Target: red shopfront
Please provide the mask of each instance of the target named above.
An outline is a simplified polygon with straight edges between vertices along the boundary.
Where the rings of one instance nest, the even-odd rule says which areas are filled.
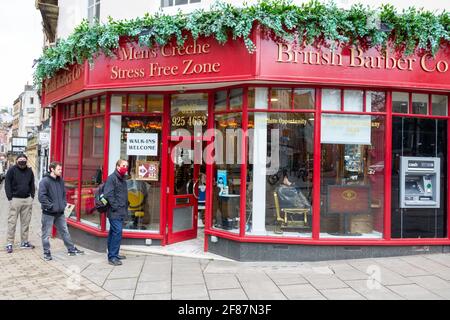
[[[124,223],[124,243],[145,244],[145,239],[152,239],[154,244],[167,245],[205,235],[204,250],[240,260],[299,260],[332,259],[414,253],[418,250],[432,252],[447,250],[449,239],[447,158],[450,81],[450,47],[442,48],[434,58],[428,54],[406,57],[373,49],[365,53],[357,48],[331,49],[299,48],[289,43],[279,43],[255,33],[256,52],[250,55],[241,41],[231,41],[223,46],[210,39],[190,40],[182,49],[169,45],[154,49],[142,48],[124,41],[115,58],[99,56],[93,65],[74,66],[44,84],[43,105],[53,107],[52,158],[63,162],[68,201],[75,204],[75,211],[68,221],[72,229],[87,241],[84,245],[101,248],[108,229],[107,219],[93,210],[93,195],[97,187],[114,169],[114,164],[120,157],[129,160],[129,216]],[[435,169],[440,169],[433,182],[436,203],[433,208],[427,205],[404,207],[402,183],[408,188],[416,187],[431,176],[425,173],[418,181],[402,180],[401,160],[407,157],[437,159]]]

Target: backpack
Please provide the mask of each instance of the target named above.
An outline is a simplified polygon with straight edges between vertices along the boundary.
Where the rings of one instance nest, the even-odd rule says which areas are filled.
[[[100,184],[96,192],[95,193],[95,208],[99,213],[103,213],[107,211],[109,207],[110,206],[108,201],[104,196],[104,190],[105,184],[103,183],[101,184]]]

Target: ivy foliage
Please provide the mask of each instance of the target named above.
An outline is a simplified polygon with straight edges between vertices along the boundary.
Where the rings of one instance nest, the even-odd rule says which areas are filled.
[[[50,78],[60,71],[75,63],[80,64],[87,60],[91,62],[101,53],[111,56],[119,46],[119,37],[126,37],[144,46],[152,47],[158,45],[164,45],[174,39],[180,47],[187,40],[186,32],[192,34],[193,38],[213,36],[222,45],[230,39],[242,38],[250,54],[257,49],[251,38],[251,32],[255,25],[259,25],[272,36],[278,39],[290,41],[296,40],[302,45],[322,45],[326,43],[335,45],[355,44],[365,48],[381,46],[385,49],[389,42],[394,48],[403,52],[407,55],[421,50],[435,54],[441,46],[450,44],[450,14],[446,11],[437,13],[411,7],[399,12],[391,5],[384,5],[376,9],[360,4],[353,5],[349,10],[341,9],[333,2],[323,2],[312,0],[299,6],[293,4],[288,0],[260,0],[257,4],[249,5],[245,3],[242,7],[237,7],[221,2],[214,3],[209,10],[200,9],[188,14],[167,15],[160,11],[153,15],[148,14],[131,20],[114,20],[109,17],[107,23],[103,24],[97,22],[89,24],[85,19],[74,30],[68,38],[58,40],[55,46],[47,48],[39,59],[34,75],[35,86],[40,87],[44,79]]]

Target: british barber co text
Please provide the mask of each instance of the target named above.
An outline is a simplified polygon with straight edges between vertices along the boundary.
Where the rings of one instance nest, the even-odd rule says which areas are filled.
[[[167,77],[183,75],[212,74],[220,73],[221,63],[217,62],[210,62],[196,61],[196,58],[207,55],[211,53],[211,47],[209,43],[200,44],[194,40],[192,44],[188,44],[182,47],[167,45],[156,48],[143,48],[134,46],[120,47],[118,54],[118,64],[111,66],[110,80],[125,79],[152,78]],[[120,62],[137,62],[137,67],[125,67]],[[184,59],[172,63],[168,63],[171,57],[183,57]],[[161,58],[169,58],[164,60],[156,61]],[[148,64],[142,64],[138,62],[149,62]]]

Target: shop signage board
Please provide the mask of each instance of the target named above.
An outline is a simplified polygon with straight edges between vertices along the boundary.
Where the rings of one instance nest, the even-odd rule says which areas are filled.
[[[158,133],[127,133],[127,156],[133,155],[152,156],[158,156]]]
[[[136,163],[136,175],[138,180],[158,181],[159,179],[159,162],[157,161],[143,161],[137,160]]]
[[[43,107],[84,90],[97,90],[107,88],[128,88],[150,86],[178,86],[177,90],[183,90],[184,85],[193,84],[239,81],[297,81],[333,85],[366,85],[407,89],[414,88],[438,90],[450,90],[450,47],[444,47],[433,56],[429,53],[415,54],[407,56],[390,48],[384,51],[379,48],[372,48],[367,50],[354,46],[341,47],[325,46],[318,48],[311,46],[302,47],[293,43],[277,41],[255,31],[254,38],[258,50],[251,54],[247,50],[242,39],[230,40],[221,46],[213,37],[195,39],[188,37],[184,46],[180,47],[174,42],[152,48],[142,47],[123,38],[115,56],[109,57],[102,54],[95,58],[93,64],[74,65],[60,71],[52,78],[43,82]]]
[[[321,123],[321,143],[336,144],[348,144],[371,145],[371,116],[367,115],[353,115],[331,114],[322,114]]]

